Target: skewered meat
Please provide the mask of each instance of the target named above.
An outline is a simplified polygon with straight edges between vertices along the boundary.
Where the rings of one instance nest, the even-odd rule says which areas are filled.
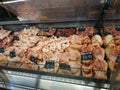
[[[96,35],[92,37],[91,42],[92,40],[92,45],[98,45],[102,46],[103,45],[103,41],[100,35]]]
[[[95,59],[93,65],[93,69],[95,74],[95,78],[102,79],[107,79],[107,70],[108,66],[106,61],[105,60]]]

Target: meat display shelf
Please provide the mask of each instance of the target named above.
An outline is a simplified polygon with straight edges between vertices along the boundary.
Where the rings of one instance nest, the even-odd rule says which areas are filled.
[[[54,76],[50,73],[46,73],[31,71],[31,74],[29,70],[27,74],[27,70],[24,70],[24,72],[18,69],[17,71],[17,69],[13,69],[13,70],[10,68],[3,68],[5,69],[7,70],[3,70],[4,73],[7,77],[9,81],[7,82],[1,83],[0,85],[4,85],[2,86],[9,89],[11,89],[11,87],[19,87],[25,89],[23,88],[27,89],[25,88],[32,88],[30,89],[34,88],[35,90],[39,89],[52,90],[56,90],[54,89],[58,87],[58,86],[54,87],[54,86],[51,86],[47,87],[49,86],[44,87],[44,85],[47,85],[51,83],[55,83],[53,85],[57,83],[65,85],[64,87],[66,87],[66,89],[64,90],[70,90],[68,89],[67,89],[66,84],[68,84],[68,86],[70,85],[74,85],[80,88],[80,86],[86,88],[92,88],[107,89],[109,88],[109,82],[95,79],[93,80],[94,79],[89,80],[88,78],[84,79],[80,79],[82,78],[66,75],[64,75],[54,74]],[[60,86],[59,85],[59,89],[61,89],[60,87],[62,86]],[[46,82],[46,84],[43,83]],[[51,87],[53,88],[51,89],[50,89]],[[92,90],[94,89],[89,89]]]
[[[118,7],[119,1],[119,0],[69,0],[50,0],[52,1],[46,0],[35,0],[28,0],[31,2],[27,4],[28,1],[24,0],[23,3],[16,3],[6,4],[6,2],[2,3],[0,1],[0,5],[5,7],[8,9],[10,9],[6,7],[12,7],[18,14],[19,17],[22,11],[18,9],[20,5],[24,5],[24,7],[26,11],[23,11],[24,13],[27,12],[26,17],[27,21],[4,21],[0,22],[0,26],[8,26],[8,28],[14,27],[15,25],[19,25],[12,31],[16,31],[18,30],[20,24],[20,28],[25,26],[26,25],[37,25],[35,26],[39,28],[50,27],[61,28],[66,27],[64,28],[71,27],[75,27],[75,28],[86,24],[89,25],[96,26],[94,25],[99,24],[106,25],[111,24],[109,23],[119,24],[119,8],[115,7],[116,4]],[[28,70],[17,68],[12,68],[8,67],[0,66],[1,70],[0,75],[1,80],[0,81],[0,87],[13,90],[63,90],[109,90],[107,89],[114,90],[119,90],[119,84],[120,82],[116,82],[115,80],[115,76],[113,74],[113,81],[108,80],[104,80],[92,78],[87,78],[80,76],[76,76],[66,75],[54,73],[45,72],[38,70]],[[34,15],[27,13],[34,12],[34,10],[40,14],[38,19],[34,21],[31,20]],[[29,5],[32,1],[33,7],[33,11],[29,10],[30,9],[26,8],[26,4],[29,7]],[[40,20],[42,19],[39,17],[44,17],[45,19]],[[8,0],[6,1],[10,1],[12,0]],[[32,16],[30,16],[28,15],[32,15]],[[93,3],[90,2],[95,2]]]

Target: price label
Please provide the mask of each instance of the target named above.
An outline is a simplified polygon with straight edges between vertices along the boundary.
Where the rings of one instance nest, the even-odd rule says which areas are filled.
[[[13,49],[11,52],[10,50],[10,56],[11,58],[16,57],[16,53]]]
[[[95,30],[97,31],[94,31],[93,35],[96,35],[100,33],[99,30]]]
[[[37,62],[38,58],[32,55],[31,54],[30,59],[31,61],[37,64]]]
[[[14,39],[15,40],[19,40],[19,37],[18,36],[14,36],[13,40]]]
[[[3,53],[4,51],[4,47],[2,46],[0,46],[0,53]]]
[[[54,60],[47,60],[44,67],[47,68],[54,68],[55,64]]]
[[[120,25],[116,25],[118,26],[115,26],[115,29],[118,31],[120,31]]]
[[[78,31],[85,31],[85,27],[84,26],[80,26],[78,29]]]
[[[59,63],[59,68],[62,69],[71,70],[71,69],[70,65],[61,63]]]
[[[93,56],[92,52],[83,52],[79,53],[81,54],[81,60],[93,60]]]
[[[60,33],[65,36],[66,34],[67,33],[63,30],[60,30]]]
[[[107,30],[105,30],[103,31],[104,35],[112,34]]]
[[[120,63],[120,53],[117,58],[117,63]]]

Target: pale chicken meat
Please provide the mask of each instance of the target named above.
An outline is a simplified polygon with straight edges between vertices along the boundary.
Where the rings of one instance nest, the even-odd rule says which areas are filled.
[[[10,36],[8,35],[12,32],[10,31],[6,31],[8,30],[1,29],[0,32],[0,39],[4,39],[5,37]]]
[[[105,58],[105,50],[101,47],[98,45],[93,45],[93,54],[94,58],[102,60]]]
[[[80,76],[81,72],[81,64],[80,60],[76,60],[78,61],[69,61],[68,64],[70,65],[71,69],[71,73],[76,76]]]
[[[93,65],[93,60],[89,60],[89,62],[87,61],[88,62],[83,62],[82,65],[82,75],[85,77],[89,78],[93,76],[93,69],[92,71]]]
[[[79,35],[72,35],[68,37],[68,39],[71,45],[72,44],[75,45],[73,44],[77,44],[81,45],[82,43],[82,39],[83,37]]]
[[[91,44],[91,40],[88,36],[84,36],[82,40],[82,44]]]
[[[103,41],[101,36],[100,35],[96,35],[91,38],[92,44],[93,45],[98,45],[102,46],[103,45]]]
[[[104,37],[103,42],[104,42],[104,46],[108,47],[109,46],[114,46],[115,44],[114,40],[112,35],[108,35]]]
[[[108,65],[106,61],[105,60],[95,59],[93,64],[93,68],[95,75],[94,77],[100,79],[107,79],[107,71]]]
[[[113,71],[115,66],[117,57],[119,52],[117,51],[120,50],[115,47],[117,46],[112,46],[110,47],[109,47],[105,49],[106,55],[108,59],[108,64],[111,71]]]

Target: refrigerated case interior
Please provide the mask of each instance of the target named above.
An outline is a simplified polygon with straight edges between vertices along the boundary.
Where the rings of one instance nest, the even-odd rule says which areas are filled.
[[[42,90],[40,89],[50,90],[63,89],[68,90],[72,89],[76,90],[81,89],[87,90],[89,89],[93,90],[98,89],[106,89],[115,90],[119,89],[118,85],[120,78],[119,74],[120,44],[120,37],[119,14],[119,0],[58,0],[4,0],[0,2],[0,6],[6,9],[8,16],[9,20],[3,19],[0,23],[0,60],[1,74],[0,72],[1,80],[1,87],[9,89],[22,89],[24,90],[29,89]],[[16,22],[11,15],[11,13],[16,15]],[[44,85],[48,85],[47,87]],[[73,88],[71,86],[72,84]]]

